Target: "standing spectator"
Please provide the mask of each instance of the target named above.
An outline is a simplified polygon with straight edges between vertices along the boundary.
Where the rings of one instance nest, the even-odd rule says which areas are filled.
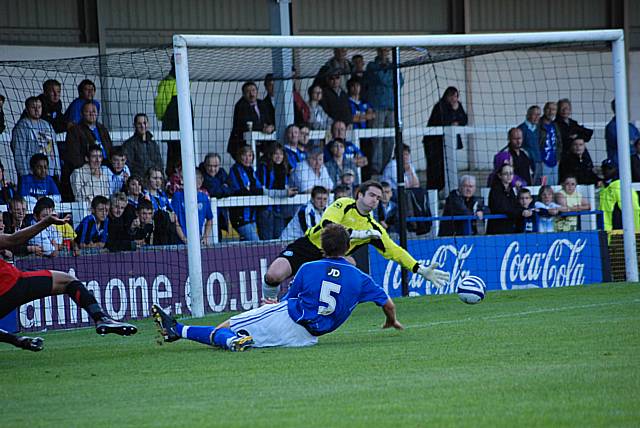
[[[368,159],[360,149],[356,145],[351,142],[346,140],[347,127],[345,123],[341,121],[336,121],[332,124],[331,133],[332,140],[324,147],[324,157],[325,161],[331,160],[331,147],[333,142],[337,139],[343,139],[345,147],[344,157],[353,161],[357,167],[363,167],[368,165]]]
[[[49,175],[59,178],[61,174],[61,165],[60,158],[56,142],[56,134],[50,123],[41,118],[42,110],[42,102],[36,97],[30,97],[25,101],[26,111],[26,116],[18,121],[13,130],[11,143],[11,147],[14,153],[17,172],[20,177],[28,175],[30,172],[29,162],[32,156],[36,153],[43,153],[49,159]]]
[[[309,101],[308,105],[310,112],[309,127],[314,130],[325,130],[329,128],[333,121],[326,113],[322,105],[323,90],[320,85],[313,85],[308,88]]]
[[[200,190],[203,184],[203,176],[199,169],[196,168],[196,185],[197,189],[198,221],[201,245],[208,245],[211,235],[213,214],[211,209],[211,205],[208,196]],[[176,232],[178,237],[183,243],[187,243],[186,213],[185,208],[185,199],[184,190],[179,190],[174,195],[172,199],[172,208],[177,217],[176,228]]]
[[[352,66],[351,77],[353,79],[358,79],[361,83],[361,89],[360,94],[362,99],[369,101],[368,94],[368,84],[365,67],[366,67],[363,55],[359,54],[352,55],[351,62]]]
[[[128,227],[125,223],[123,215],[125,209],[127,205],[127,197],[123,192],[119,192],[112,195],[110,199],[109,213],[108,220],[109,224],[106,248],[112,251],[125,251],[135,249],[135,245],[133,245],[128,232]]]
[[[287,126],[285,133],[285,144],[284,148],[288,164],[292,170],[295,170],[299,163],[303,162],[308,157],[304,147],[301,147],[300,142],[300,129],[295,125],[292,124]]]
[[[540,179],[540,184],[547,177],[546,181],[553,183],[558,182],[558,163],[561,159],[563,155],[562,148],[562,139],[560,130],[555,120],[558,105],[554,102],[548,102],[544,104],[543,115],[540,120],[539,131],[539,144],[540,150],[542,171]]]
[[[123,148],[131,174],[142,176],[145,175],[149,168],[153,167],[158,168],[162,168],[162,159],[159,146],[148,129],[148,118],[146,114],[142,113],[137,113],[134,118],[134,124],[135,130],[133,135],[123,143]]]
[[[14,184],[9,181],[5,179],[5,170],[2,162],[0,160],[0,205],[7,205],[14,196],[16,192]]]
[[[585,143],[590,141],[594,131],[578,124],[575,120],[571,119],[572,109],[571,102],[566,98],[558,100],[557,107],[558,112],[555,121],[559,129],[562,142],[562,153],[563,155],[569,152],[572,141],[578,138],[582,139]]]
[[[601,167],[604,179],[604,186],[600,192],[600,210],[603,211],[605,232],[606,231],[623,229],[621,205],[622,205],[621,188],[617,165],[611,159],[607,159],[602,162]],[[632,198],[633,216],[636,230],[640,229],[640,211],[639,198],[637,192],[632,192]]]
[[[579,138],[574,140],[569,153],[563,156],[560,166],[560,181],[562,182],[568,176],[573,176],[577,178],[577,183],[587,185],[594,184],[600,186],[602,179],[594,172],[594,168],[592,160],[586,149],[584,140]]]
[[[56,203],[61,203],[61,198],[60,193],[56,184],[52,177],[48,173],[49,169],[47,156],[41,153],[36,153],[31,158],[29,162],[32,173],[22,177],[20,185],[20,195],[28,200],[30,199],[34,202],[44,197],[50,197]]]
[[[353,160],[344,156],[345,150],[345,143],[342,138],[338,138],[331,141],[330,148],[331,157],[328,162],[326,162],[325,166],[329,175],[334,182],[338,183],[344,172],[346,169],[355,170],[357,166]]]
[[[99,101],[94,99],[96,92],[96,87],[93,81],[87,79],[83,79],[78,86],[78,92],[79,96],[75,99],[72,102],[68,107],[64,115],[64,119],[68,125],[69,130],[73,125],[80,124],[84,117],[82,111],[85,104],[90,103],[96,107],[96,117],[100,110],[100,105]]]
[[[298,188],[299,192],[304,193],[310,193],[314,186],[321,186],[331,190],[335,185],[324,165],[324,159],[323,152],[319,150],[313,150],[309,155],[306,162],[303,163],[297,167],[293,174],[293,180],[294,186]]]
[[[28,241],[28,245],[42,247],[42,255],[48,257],[56,257],[62,247],[62,237],[54,225],[50,225],[45,229],[43,230]],[[52,199],[45,197],[38,200],[34,207],[33,216],[35,221],[38,222],[44,219],[54,212],[55,205]]]
[[[333,48],[333,57],[328,60],[320,69],[314,80],[313,85],[320,84],[324,90],[327,86],[327,77],[333,72],[337,72],[341,77],[340,85],[344,87],[346,86],[346,81],[349,77],[353,69],[352,65],[347,58],[347,48]]]
[[[586,198],[577,190],[577,181],[576,177],[567,174],[561,184],[562,188],[559,192],[555,194],[555,202],[562,207],[561,212],[572,212],[587,211],[591,209],[590,205]],[[559,218],[556,221],[556,231],[574,231],[578,230],[578,226],[579,218],[576,216],[569,216],[565,217]]]
[[[416,188],[420,188],[420,182],[411,158],[411,150],[409,145],[403,144],[403,160],[404,178],[405,188],[409,189]],[[393,189],[397,189],[397,160],[394,158],[388,163],[383,172],[382,180],[390,183]]]
[[[522,210],[522,217],[516,220],[516,232],[523,232],[527,233],[538,232],[537,215],[535,215],[535,206],[532,195],[529,189],[525,188],[521,188],[518,192],[518,201]]]
[[[261,195],[264,193],[262,184],[259,180],[253,167],[254,154],[251,147],[245,146],[239,150],[237,157],[238,161],[231,167],[228,182],[235,196],[246,196]],[[257,208],[252,206],[250,207],[236,207],[230,208],[230,216],[232,225],[236,229],[242,240],[249,241],[257,241],[260,239],[257,232],[256,222],[257,218]]]
[[[526,186],[533,184],[531,176],[532,162],[524,150],[521,150],[523,142],[523,135],[520,128],[511,128],[508,132],[508,145],[501,152],[509,152],[511,159],[511,163],[514,169],[514,174],[518,176],[524,180]],[[556,174],[555,180],[551,179],[553,183],[557,182],[557,172]],[[494,159],[494,165],[495,163],[495,157]]]
[[[397,232],[398,211],[398,207],[396,202],[392,200],[393,196],[393,190],[391,184],[385,181],[381,181],[382,190],[382,194],[379,205],[373,212],[374,219],[378,221],[387,231],[389,233]]]
[[[172,55],[170,61],[171,67],[169,72],[160,82],[157,89],[156,97],[154,101],[154,109],[157,119],[162,122],[162,131],[180,131],[178,105],[176,75],[174,56]],[[167,140],[167,159],[166,170],[168,177],[172,174],[181,158],[181,149],[180,140]],[[139,175],[144,175],[144,169]]]
[[[497,178],[491,187],[489,195],[489,208],[492,214],[504,214],[509,218],[503,219],[492,219],[488,220],[487,229],[487,234],[507,234],[516,232],[516,224],[523,216],[523,211],[525,211],[519,203],[514,188],[511,183],[513,175],[513,167],[507,164],[503,164],[498,171]],[[531,212],[527,212],[530,217]]]
[[[275,143],[270,148],[263,162],[259,165],[257,173],[257,178],[266,190],[279,191],[280,196],[294,196],[298,191],[294,187],[289,187],[289,177],[290,167],[284,152],[284,148],[280,143]],[[258,233],[261,240],[266,240],[277,239],[280,235],[286,224],[286,218],[291,216],[286,206],[281,206],[276,205],[272,206],[262,207],[258,209],[257,220]]]
[[[316,186],[312,189],[310,201],[305,205],[299,208],[291,220],[284,229],[279,237],[282,240],[294,240],[304,236],[307,230],[315,226],[320,223],[323,214],[327,206],[329,191],[325,188],[321,186]]]
[[[243,135],[244,132],[252,131],[260,131],[267,134],[272,134],[275,130],[275,119],[270,113],[270,109],[264,101],[258,99],[258,89],[256,84],[252,81],[247,81],[242,86],[242,96],[236,103],[234,108],[232,128],[227,147],[227,152],[233,156],[237,155],[238,151],[246,142]]]
[[[617,164],[618,163],[617,142],[617,132],[615,110],[615,99],[611,101],[611,108],[614,115],[605,128],[605,136],[607,157]],[[640,139],[640,131],[630,122],[628,123],[629,135],[629,141],[632,156],[636,152],[633,145],[636,140]]]
[[[395,126],[394,121],[394,74],[396,66],[392,61],[390,48],[377,48],[377,55],[374,60],[367,65],[366,73],[367,91],[367,99],[375,112],[375,116],[372,120],[371,127],[376,128],[392,128]],[[392,157],[394,144],[394,139],[390,137],[380,138],[373,142],[373,149],[371,166],[373,174],[381,174],[385,167]],[[400,85],[402,86],[404,82],[402,75],[400,77]]]
[[[479,220],[483,219],[485,208],[482,202],[482,198],[474,196],[476,189],[476,180],[474,176],[468,175],[462,175],[459,180],[459,188],[452,190],[446,199],[442,216],[477,216]],[[477,235],[477,225],[475,220],[469,222],[465,220],[444,220],[440,222],[439,231],[439,236],[450,236]],[[470,223],[470,228],[465,226]]]
[[[428,121],[427,126],[431,127],[440,126],[466,126],[468,122],[468,117],[462,105],[459,100],[459,92],[457,88],[451,86],[446,89],[441,99],[434,106],[432,110]],[[427,188],[440,190],[444,188],[445,178],[444,139],[442,135],[436,135],[432,136],[424,136],[423,141],[427,166]],[[456,148],[462,149],[462,140],[459,134],[456,139]]]
[[[122,146],[117,146],[112,148],[111,152],[110,165],[111,165],[110,176],[111,187],[110,194],[122,191],[126,182],[126,181],[131,174],[130,170],[127,164],[127,158],[123,150]]]
[[[533,184],[538,185],[541,183],[541,179],[543,175],[542,171],[543,165],[540,146],[540,131],[539,126],[541,114],[541,110],[539,106],[533,105],[528,108],[525,121],[518,126],[522,133],[522,149],[524,149],[528,155],[532,163],[533,172],[532,181]]]
[[[264,85],[266,93],[265,97],[264,97],[263,101],[268,110],[269,116],[275,120],[276,116],[276,111],[274,102],[275,92],[275,85],[274,78],[272,73],[268,73],[264,79]]]
[[[91,214],[85,217],[81,222],[76,229],[76,243],[80,249],[86,249],[91,248],[96,249],[100,249],[104,248],[108,240],[109,228],[109,199],[103,196],[96,196],[91,201]]]
[[[97,121],[98,110],[94,103],[88,102],[82,107],[82,119],[78,125],[74,126],[67,132],[65,153],[63,153],[63,168],[61,190],[64,199],[68,199],[69,195],[67,195],[69,179],[73,170],[81,167],[88,156],[88,147],[96,145],[100,148],[103,161],[105,165],[109,165],[110,153],[113,145],[108,131],[106,127]]]
[[[538,216],[538,232],[554,232],[555,228],[555,218],[559,213],[562,207],[554,201],[554,193],[552,189],[549,185],[544,185],[539,188],[538,201],[536,201],[534,206]]]
[[[109,196],[111,192],[110,170],[102,165],[103,158],[102,155],[103,151],[101,147],[97,145],[92,145],[87,152],[86,163],[80,168],[74,170],[71,179],[71,185],[74,197],[77,202],[85,202],[90,203],[97,196]]]
[[[344,90],[341,85],[341,75],[339,70],[335,69],[329,73],[327,80],[327,87],[323,89],[322,99],[320,100],[320,104],[329,117],[334,121],[341,121],[348,125],[352,124],[352,117],[348,94]]]
[[[43,93],[38,96],[42,104],[42,119],[50,123],[57,134],[58,133],[67,132],[68,126],[62,111],[61,92],[61,83],[54,79],[48,79],[43,84]]]

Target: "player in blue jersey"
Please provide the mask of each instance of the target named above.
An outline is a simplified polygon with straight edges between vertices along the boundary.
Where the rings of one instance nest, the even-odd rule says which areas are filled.
[[[251,347],[302,347],[316,344],[319,336],[332,332],[345,322],[359,303],[373,302],[381,306],[386,318],[382,328],[404,329],[396,317],[395,305],[386,292],[367,275],[347,261],[344,257],[350,245],[350,236],[346,228],[338,224],[330,224],[323,229],[321,240],[325,258],[304,264],[294,278],[288,292],[280,303],[268,304],[232,317],[217,327],[188,326],[176,322],[157,305],[153,305],[152,313],[165,342],[172,342],[183,338],[233,351],[243,351]]]

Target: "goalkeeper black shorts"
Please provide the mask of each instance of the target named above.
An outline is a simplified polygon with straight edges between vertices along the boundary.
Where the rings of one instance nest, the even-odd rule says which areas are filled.
[[[279,255],[279,256],[287,259],[291,265],[292,275],[295,275],[303,263],[322,259],[323,255],[322,250],[318,248],[305,236],[300,238],[299,238],[287,246]]]

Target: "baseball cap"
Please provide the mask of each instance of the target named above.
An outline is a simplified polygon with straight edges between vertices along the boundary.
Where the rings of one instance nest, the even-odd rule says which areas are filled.
[[[350,175],[355,176],[355,174],[354,170],[350,168],[346,168],[341,175],[341,176]]]

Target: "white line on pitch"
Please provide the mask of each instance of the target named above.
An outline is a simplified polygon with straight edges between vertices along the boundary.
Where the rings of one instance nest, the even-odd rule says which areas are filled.
[[[640,299],[631,299],[633,300],[601,303],[590,304],[569,306],[550,308],[543,308],[534,310],[488,316],[472,317],[450,320],[437,321],[426,323],[409,325],[405,325],[405,329],[413,329],[424,328],[446,324],[456,324],[470,321],[487,320],[506,318],[523,316],[544,313],[556,312],[577,309],[584,309],[607,306],[622,305],[632,303],[640,303]],[[375,332],[380,331],[380,329],[372,329],[367,332]]]

